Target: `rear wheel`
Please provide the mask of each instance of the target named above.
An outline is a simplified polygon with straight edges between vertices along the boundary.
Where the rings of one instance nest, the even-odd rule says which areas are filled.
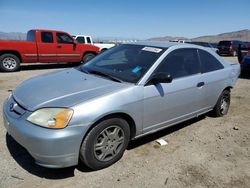
[[[87,53],[83,56],[82,63],[86,63],[87,62],[96,56],[94,55],[96,54],[91,53]]]
[[[220,96],[213,110],[213,112],[216,117],[220,117],[226,115],[229,109],[230,103],[230,91],[228,90],[224,90]]]
[[[130,131],[128,123],[124,119],[118,118],[112,118],[103,121],[96,125],[87,135],[82,144],[80,151],[80,158],[83,163],[90,168],[94,170],[102,169],[111,165],[118,161],[122,156],[128,144],[130,136]]]
[[[20,69],[20,60],[16,55],[12,54],[4,54],[0,56],[0,70],[4,71],[5,72],[12,72],[16,71]]]

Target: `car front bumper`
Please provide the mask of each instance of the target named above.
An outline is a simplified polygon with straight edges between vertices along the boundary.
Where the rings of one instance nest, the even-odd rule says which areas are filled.
[[[87,130],[87,126],[83,126],[79,125],[75,126],[69,126],[63,129],[49,129],[41,127],[34,125],[26,120],[30,112],[26,112],[20,117],[14,117],[9,107],[12,99],[6,101],[3,107],[3,113],[4,125],[6,128],[8,133],[21,145],[26,149],[35,160],[37,164],[45,167],[54,168],[60,168],[72,166],[77,165],[79,157],[79,152],[82,140]]]

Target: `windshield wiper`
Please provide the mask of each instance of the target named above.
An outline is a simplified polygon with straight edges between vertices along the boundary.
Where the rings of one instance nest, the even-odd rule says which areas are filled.
[[[123,81],[115,77],[102,72],[94,70],[90,70],[92,71],[88,71],[88,73],[97,75],[108,78],[109,79],[117,82],[121,82],[119,83],[123,82]]]

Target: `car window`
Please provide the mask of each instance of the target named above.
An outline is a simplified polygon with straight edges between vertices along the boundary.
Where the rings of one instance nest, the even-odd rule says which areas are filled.
[[[53,43],[53,36],[52,32],[41,32],[41,41],[44,43]]]
[[[56,33],[57,41],[57,43],[59,43],[72,44],[73,42],[72,38],[67,35],[68,34],[62,33]]]
[[[34,42],[35,40],[35,31],[34,30],[30,30],[27,34],[27,39],[25,40],[30,41]]]
[[[199,50],[198,49],[201,62],[201,66],[202,72],[203,73],[214,71],[221,69],[223,69],[224,68],[222,64],[211,54],[203,50]]]
[[[164,72],[171,75],[173,79],[180,78],[180,77],[189,76],[195,74],[200,73],[200,65],[197,52],[197,49],[190,49],[186,48],[188,49],[178,49],[173,51],[169,53],[161,63],[156,70],[156,72]]]
[[[91,44],[91,40],[90,37],[87,37],[87,43],[90,44]]]
[[[77,37],[76,40],[80,43],[85,43],[85,38],[83,37]]]

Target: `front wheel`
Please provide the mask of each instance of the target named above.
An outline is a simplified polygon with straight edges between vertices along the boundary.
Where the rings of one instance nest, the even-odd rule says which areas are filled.
[[[12,54],[4,54],[0,56],[0,70],[6,72],[12,72],[16,71],[20,69],[20,60],[16,55]]]
[[[86,63],[87,62],[96,56],[94,55],[96,54],[91,53],[87,53],[83,56],[82,61],[82,63]]]
[[[230,102],[230,91],[228,90],[224,90],[220,96],[213,110],[213,114],[217,117],[221,117],[227,114],[228,110],[229,110]]]
[[[80,149],[80,159],[85,165],[94,170],[98,170],[110,166],[116,162],[122,157],[125,150],[128,144],[130,136],[130,131],[128,123],[124,119],[118,118],[112,118],[103,121],[98,124],[89,132],[84,140]]]

